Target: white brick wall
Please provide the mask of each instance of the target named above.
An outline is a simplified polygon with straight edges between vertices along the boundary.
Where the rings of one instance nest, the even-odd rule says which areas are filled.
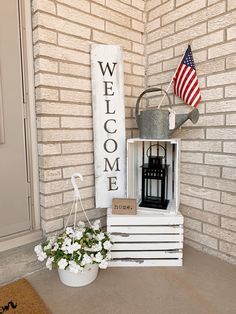
[[[137,95],[144,89],[144,26],[145,18],[144,7],[145,1],[141,0],[126,1],[112,0],[78,0],[33,0],[33,31],[35,66],[36,105],[37,117],[40,184],[40,199],[42,218],[42,226],[45,232],[51,232],[62,228],[70,209],[73,193],[69,178],[73,172],[78,171],[84,175],[84,182],[81,186],[81,192],[83,199],[84,205],[93,218],[105,215],[103,210],[94,211],[94,181],[92,120],[90,57],[90,44],[94,43],[122,45],[124,52],[126,123],[127,135],[132,136],[135,125],[132,113]]]
[[[189,41],[191,41],[202,94],[202,101],[199,105],[200,119],[196,125],[187,122],[174,136],[182,138],[181,191],[182,211],[186,218],[185,231],[185,241],[190,245],[236,264],[236,247],[234,242],[236,214],[235,173],[236,161],[236,90],[235,1],[231,0],[218,1],[186,0],[58,0],[34,0],[32,4],[33,12],[33,32],[35,68],[36,103],[40,176],[42,225],[45,231],[49,232],[62,228],[71,206],[72,194],[69,178],[74,171],[79,171],[86,177],[82,192],[85,206],[93,217],[104,217],[104,211],[94,209],[94,180],[92,128],[91,84],[90,69],[90,43],[120,44],[124,50],[126,133],[127,137],[138,136],[136,125],[133,115],[136,99],[146,86],[160,86],[166,88]],[[182,102],[174,96],[171,88],[170,93],[175,111],[181,112],[183,108]],[[150,104],[156,104],[155,97],[150,100]]]
[[[200,118],[196,126],[188,122],[174,134],[182,139],[181,188],[181,209],[185,217],[185,241],[190,245],[236,264],[236,182],[236,84],[236,42],[235,38],[236,31],[235,24],[236,18],[235,1],[231,0],[222,1],[180,0],[147,0],[146,8],[147,12],[146,39],[146,70],[147,74],[146,87],[161,86],[166,88],[190,40],[200,83],[202,101],[199,105]],[[174,96],[173,101],[174,109],[179,113],[184,106],[178,98]],[[174,89],[170,88],[170,96],[172,97]],[[150,103],[156,102],[150,99]]]

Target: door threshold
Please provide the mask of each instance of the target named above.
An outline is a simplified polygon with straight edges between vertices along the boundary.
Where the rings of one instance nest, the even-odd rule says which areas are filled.
[[[6,251],[14,248],[28,244],[32,242],[35,242],[41,239],[42,239],[42,230],[37,230],[33,231],[29,231],[25,232],[19,234],[19,233],[13,236],[0,239],[0,252]]]

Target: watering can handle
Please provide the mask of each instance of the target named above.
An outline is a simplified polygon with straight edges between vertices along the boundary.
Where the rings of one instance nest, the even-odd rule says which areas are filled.
[[[169,96],[167,92],[163,89],[155,87],[153,88],[151,88],[147,89],[141,93],[137,100],[136,104],[136,108],[135,113],[137,117],[139,113],[139,105],[142,97],[147,93],[155,92],[159,91],[163,91],[166,95],[169,101],[169,104],[171,108],[172,106],[171,101]]]

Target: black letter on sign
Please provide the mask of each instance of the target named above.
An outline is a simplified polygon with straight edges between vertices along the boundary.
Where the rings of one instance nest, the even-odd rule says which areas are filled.
[[[115,110],[112,112],[110,112],[110,98],[108,101],[107,99],[105,100],[106,104],[107,110],[106,114],[115,114]]]
[[[104,96],[113,96],[114,95],[114,91],[113,93],[112,90],[113,82],[111,81],[104,81],[105,86],[103,87],[105,87],[105,91]],[[111,93],[110,94],[108,93],[109,91],[109,89]],[[109,87],[108,84],[111,84]]]
[[[113,139],[107,139],[104,143],[104,148],[106,152],[111,153],[115,152],[117,149],[117,142]],[[114,149],[113,150],[109,150],[107,149],[107,145],[108,141],[112,141],[114,144]]]
[[[116,125],[116,120],[114,119],[108,119],[104,124],[104,128],[107,133],[113,134],[117,132],[117,129],[114,129],[114,131],[109,131],[108,127],[107,129],[108,126],[107,125],[109,121],[113,121]]]
[[[118,177],[108,177],[109,183],[109,190],[107,191],[113,191],[118,190],[118,188],[116,184],[117,178]]]
[[[108,62],[107,63],[105,67],[105,69],[103,69],[103,65],[102,67],[103,62],[99,61],[98,62],[100,66],[101,71],[103,75],[104,76],[106,72],[107,68],[110,74],[110,76],[112,76],[116,65],[118,63],[114,63],[113,61],[113,66],[112,71]]]
[[[104,172],[107,172],[108,171],[107,166],[109,167],[111,171],[112,171],[115,166],[116,166],[116,170],[114,171],[120,171],[119,166],[119,159],[121,158],[117,157],[114,162],[112,166],[107,158],[104,158],[105,162],[105,168]]]

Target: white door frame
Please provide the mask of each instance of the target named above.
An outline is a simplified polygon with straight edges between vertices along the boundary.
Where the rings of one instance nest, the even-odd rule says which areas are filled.
[[[24,86],[25,107],[27,118],[26,133],[27,131],[27,157],[29,162],[28,169],[30,180],[30,184],[29,186],[31,198],[31,231],[20,233],[14,236],[7,237],[1,242],[0,251],[6,250],[35,241],[39,240],[42,236],[40,216],[39,189],[38,159],[37,140],[36,112],[35,111],[35,97],[34,74],[33,46],[32,33],[32,17],[31,0],[18,0],[20,13],[21,24],[24,27],[21,27],[22,53],[22,68],[25,88]]]

